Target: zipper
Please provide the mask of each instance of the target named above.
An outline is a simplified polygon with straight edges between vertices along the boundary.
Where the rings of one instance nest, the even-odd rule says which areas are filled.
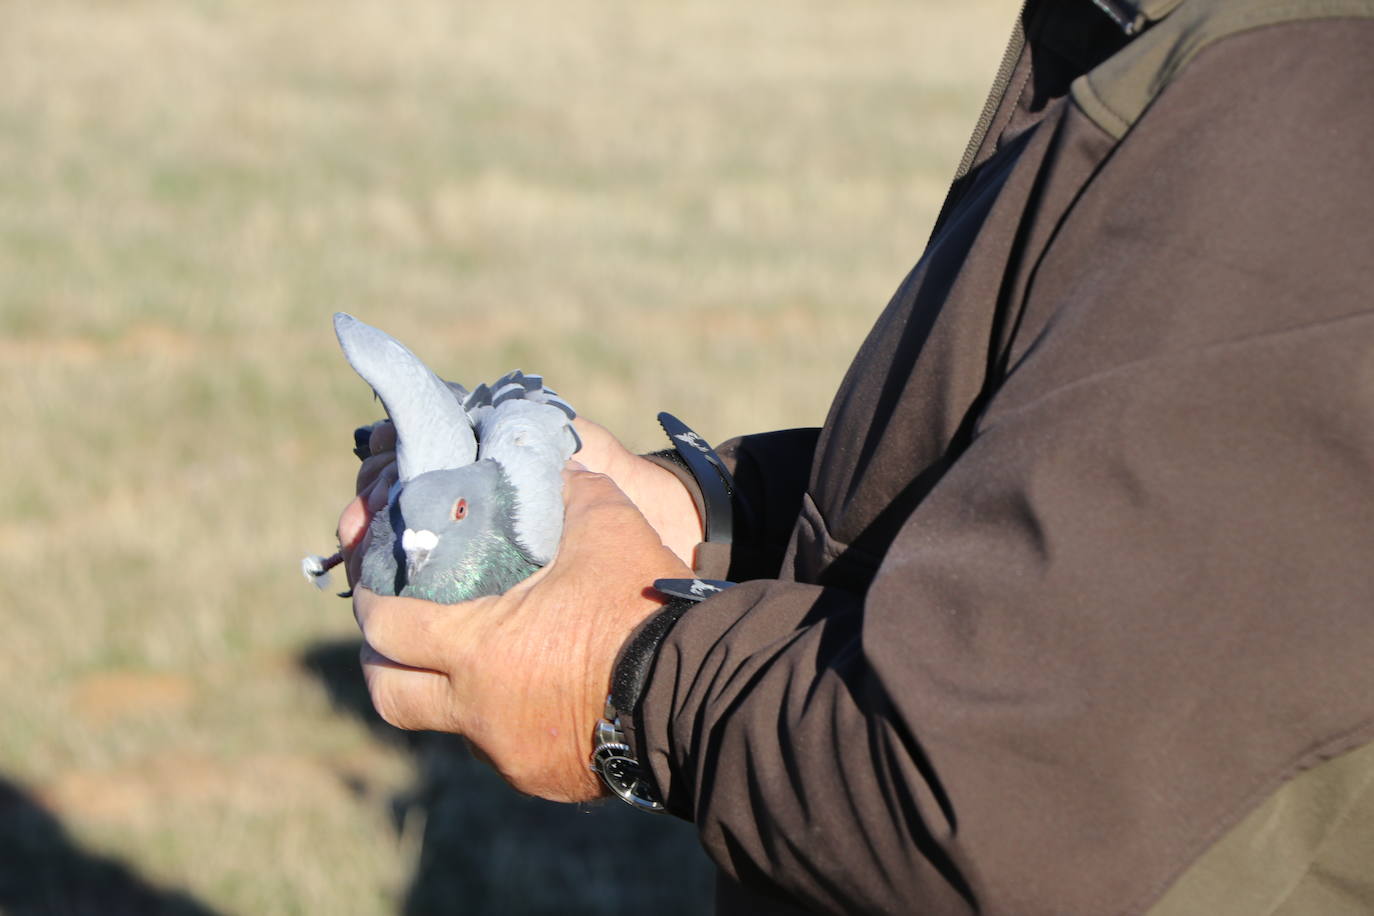
[[[998,71],[966,149],[955,173],[952,184],[957,182],[971,169],[973,161],[987,134],[1007,88],[1016,65],[1024,49],[1026,41],[1023,20],[1028,0],[1023,0],[1016,16],[1013,31],[1000,63]]]

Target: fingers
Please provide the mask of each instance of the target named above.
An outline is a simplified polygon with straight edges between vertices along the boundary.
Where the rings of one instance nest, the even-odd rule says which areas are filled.
[[[365,643],[360,652],[360,661],[374,708],[387,723],[395,727],[410,730],[430,729],[442,730],[452,726],[448,713],[450,685],[447,676],[433,671],[413,668],[398,664]]]
[[[362,555],[358,550],[374,515],[386,506],[390,488],[397,478],[396,465],[392,462],[382,468],[378,476],[359,491],[359,495],[344,508],[337,528],[340,546],[346,562],[345,567],[350,584],[356,582],[361,569]]]
[[[463,610],[417,599],[380,596],[360,586],[354,591],[353,602],[355,617],[367,643],[379,653],[394,662],[409,668],[448,672],[461,661],[456,655],[466,648],[465,623],[478,612],[471,606],[485,599],[465,603]]]
[[[603,426],[580,415],[572,421],[583,447],[576,453],[579,461],[595,471],[608,474],[619,480],[635,458],[612,433]]]
[[[355,492],[361,493],[372,487],[377,480],[388,476],[393,483],[396,478],[396,458],[394,450],[373,455],[365,460],[359,468],[356,478]]]
[[[396,437],[394,425],[389,421],[380,421],[371,427],[368,442],[371,455],[364,460],[357,473],[355,492],[361,494],[374,490],[379,481],[386,480],[383,491],[396,481]]]
[[[596,444],[599,449],[607,440],[613,440],[614,436],[602,425],[579,414],[578,416],[574,417],[572,422],[579,436],[585,444],[589,442]]]
[[[343,511],[338,522],[337,533],[340,546],[346,554],[356,549],[365,534],[372,513],[367,510],[363,497],[359,496],[350,501]]]
[[[376,509],[368,504],[367,496],[357,496],[342,510],[337,529],[338,539],[344,560],[344,568],[348,583],[352,586],[358,581],[365,552],[360,549],[365,542],[368,528]]]
[[[391,487],[395,484],[398,477],[398,468],[393,460],[383,468],[365,491],[359,491],[364,497],[369,513],[374,513],[386,505]]]
[[[369,436],[369,448],[373,456],[395,451],[397,438],[394,424],[387,419],[374,425]]]

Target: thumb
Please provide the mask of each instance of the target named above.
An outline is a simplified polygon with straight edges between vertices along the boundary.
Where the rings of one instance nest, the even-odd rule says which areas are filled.
[[[585,551],[604,555],[607,550],[656,550],[662,547],[659,536],[632,501],[611,478],[605,475],[575,468],[571,464],[563,471],[565,511],[564,530],[559,550],[565,559],[574,559]]]
[[[349,551],[357,547],[367,529],[369,514],[362,496],[357,496],[344,509],[340,517],[337,528],[337,534],[341,547]]]
[[[570,523],[584,524],[584,516],[605,513],[617,514],[628,513],[642,517],[634,503],[611,477],[601,473],[590,471],[578,462],[569,461],[562,472],[564,485],[563,490],[566,517],[565,531]]]

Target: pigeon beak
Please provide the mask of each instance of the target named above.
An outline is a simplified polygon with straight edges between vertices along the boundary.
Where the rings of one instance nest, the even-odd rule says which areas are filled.
[[[407,581],[413,583],[416,577],[430,559],[431,555],[439,540],[436,534],[428,530],[415,531],[407,528],[404,532],[402,538],[402,548],[406,556],[407,574]]]

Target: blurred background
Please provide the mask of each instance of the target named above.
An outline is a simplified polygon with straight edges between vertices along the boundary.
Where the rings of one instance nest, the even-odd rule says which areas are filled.
[[[302,554],[332,551],[335,516],[352,491],[351,430],[379,409],[337,352],[329,317],[340,308],[391,331],[446,377],[472,384],[516,367],[544,373],[559,392],[643,451],[661,446],[653,414],[670,409],[715,442],[744,431],[820,423],[853,349],[919,253],[993,75],[1017,5],[1010,1],[624,0],[6,0],[0,6],[0,468],[0,913],[694,913],[706,908],[711,877],[689,826],[607,805],[570,809],[519,797],[468,758],[456,739],[397,733],[372,716],[355,661],[358,643],[348,603],[308,587],[297,569]]]

